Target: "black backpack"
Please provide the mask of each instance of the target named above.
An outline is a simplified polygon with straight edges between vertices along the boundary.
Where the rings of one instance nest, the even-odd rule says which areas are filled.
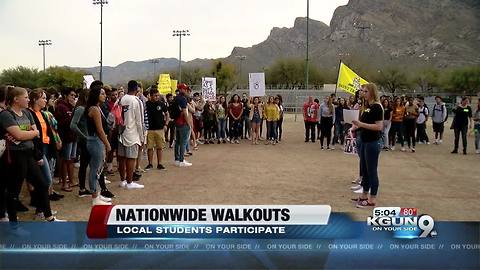
[[[174,119],[175,120],[179,118],[181,114],[181,110],[177,101],[177,96],[170,105],[169,114],[170,112],[170,118]]]

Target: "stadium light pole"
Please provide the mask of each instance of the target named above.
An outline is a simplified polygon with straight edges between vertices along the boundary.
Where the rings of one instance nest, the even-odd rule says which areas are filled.
[[[178,83],[181,83],[182,79],[180,78],[182,77],[181,72],[181,60],[182,42],[182,36],[190,36],[190,34],[189,30],[173,30],[173,35],[171,35],[175,37],[178,36],[179,38],[179,76]]]
[[[309,80],[309,6],[310,0],[307,0],[307,7],[306,26],[306,50],[305,69],[305,90],[308,90]],[[294,121],[296,122],[297,121],[298,107],[298,93],[296,96],[295,117]]]
[[[151,63],[153,64],[153,77],[155,80],[156,68],[156,64],[160,63],[159,62],[159,60],[157,59],[151,59],[150,62]]]
[[[38,43],[38,45],[43,47],[43,70],[44,72],[46,68],[45,53],[45,46],[47,46],[52,45],[52,44],[51,40],[39,40]]]
[[[93,4],[96,5],[100,5],[101,14],[100,19],[100,62],[99,60],[100,68],[99,77],[100,81],[102,81],[103,65],[103,5],[108,4],[108,1],[106,0],[93,0]]]
[[[244,55],[243,55],[234,56],[240,60],[239,79],[240,77],[239,83],[240,85],[238,86],[242,87],[242,69],[243,61],[246,60],[246,56]]]
[[[308,89],[309,81],[309,4],[310,0],[307,0],[307,8],[306,27],[306,59],[305,78],[305,87],[306,91]]]

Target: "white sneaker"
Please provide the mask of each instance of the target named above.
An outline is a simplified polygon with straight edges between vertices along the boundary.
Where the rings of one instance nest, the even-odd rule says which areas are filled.
[[[363,187],[357,190],[353,191],[354,193],[359,194],[363,193]]]
[[[127,181],[125,180],[123,181],[121,181],[119,185],[119,187],[125,188],[127,184]]]
[[[443,140],[439,140],[438,143],[441,144],[443,143]]]
[[[351,186],[350,189],[353,190],[357,190],[362,188],[362,186],[358,184],[358,185]]]
[[[78,162],[76,163],[74,163],[74,167],[76,168],[80,168],[80,163]]]
[[[174,165],[178,167],[180,166],[180,161],[176,160],[175,159],[175,164]]]
[[[105,180],[105,184],[111,184],[111,181],[110,181],[106,179]]]
[[[476,152],[476,154],[480,154],[480,149],[478,149],[474,152]]]
[[[102,201],[111,203],[112,201],[112,199],[110,198],[105,197],[99,194],[98,194],[97,198],[98,196]]]
[[[138,184],[134,182],[127,184],[126,187],[128,189],[143,189],[144,187],[144,185]]]
[[[55,217],[54,216],[53,220],[46,220],[44,221],[51,222],[67,222],[67,220],[62,220]]]
[[[92,206],[99,205],[111,205],[111,202],[107,202],[102,200],[100,197],[100,196],[95,197],[97,198],[92,199]]]
[[[182,162],[180,162],[179,167],[188,167],[192,166],[192,163],[190,163],[185,160]]]
[[[430,145],[430,142],[425,143],[428,145]]]
[[[403,152],[407,151],[406,150],[405,147],[402,147],[401,150]]]
[[[7,217],[3,217],[5,218],[1,218],[0,221],[1,222],[9,222],[9,218]]]
[[[391,149],[391,151],[395,151],[395,146],[393,146],[389,149]]]
[[[335,150],[335,146],[331,146],[330,148],[331,150]]]

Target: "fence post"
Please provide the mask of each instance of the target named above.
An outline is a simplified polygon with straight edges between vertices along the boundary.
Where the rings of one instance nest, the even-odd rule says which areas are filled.
[[[296,122],[297,121],[298,105],[298,92],[295,96],[295,117],[294,121]]]

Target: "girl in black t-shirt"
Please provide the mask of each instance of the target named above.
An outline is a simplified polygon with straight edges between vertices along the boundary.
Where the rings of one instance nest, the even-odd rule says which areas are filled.
[[[36,196],[37,207],[42,210],[46,221],[60,221],[52,215],[48,193],[48,186],[44,180],[39,165],[43,165],[43,159],[34,148],[33,139],[40,137],[40,133],[36,126],[31,113],[27,110],[29,101],[27,90],[19,87],[15,87],[8,90],[6,101],[8,109],[0,114],[0,129],[7,134],[7,144],[8,150],[2,157],[4,163],[6,167],[6,196],[7,210],[10,222],[17,222],[17,212],[16,207],[24,178],[35,188]]]
[[[380,143],[381,133],[383,129],[384,112],[382,106],[379,102],[379,96],[377,88],[375,84],[370,83],[362,86],[365,95],[365,99],[367,102],[367,106],[360,117],[360,121],[355,120],[351,122],[358,128],[361,129],[361,133],[360,138],[361,142],[360,153],[359,152],[362,171],[362,180],[363,194],[357,199],[353,199],[356,203],[356,207],[360,208],[369,207],[374,207],[376,200],[379,183],[378,174],[378,162],[380,151]]]
[[[460,105],[457,106],[453,111],[455,115],[452,125],[454,132],[455,137],[454,142],[454,150],[450,153],[454,154],[458,153],[459,141],[460,132],[462,136],[463,150],[463,154],[466,155],[467,143],[467,131],[469,127],[472,128],[472,108],[468,105],[469,101],[467,97],[463,97]]]

